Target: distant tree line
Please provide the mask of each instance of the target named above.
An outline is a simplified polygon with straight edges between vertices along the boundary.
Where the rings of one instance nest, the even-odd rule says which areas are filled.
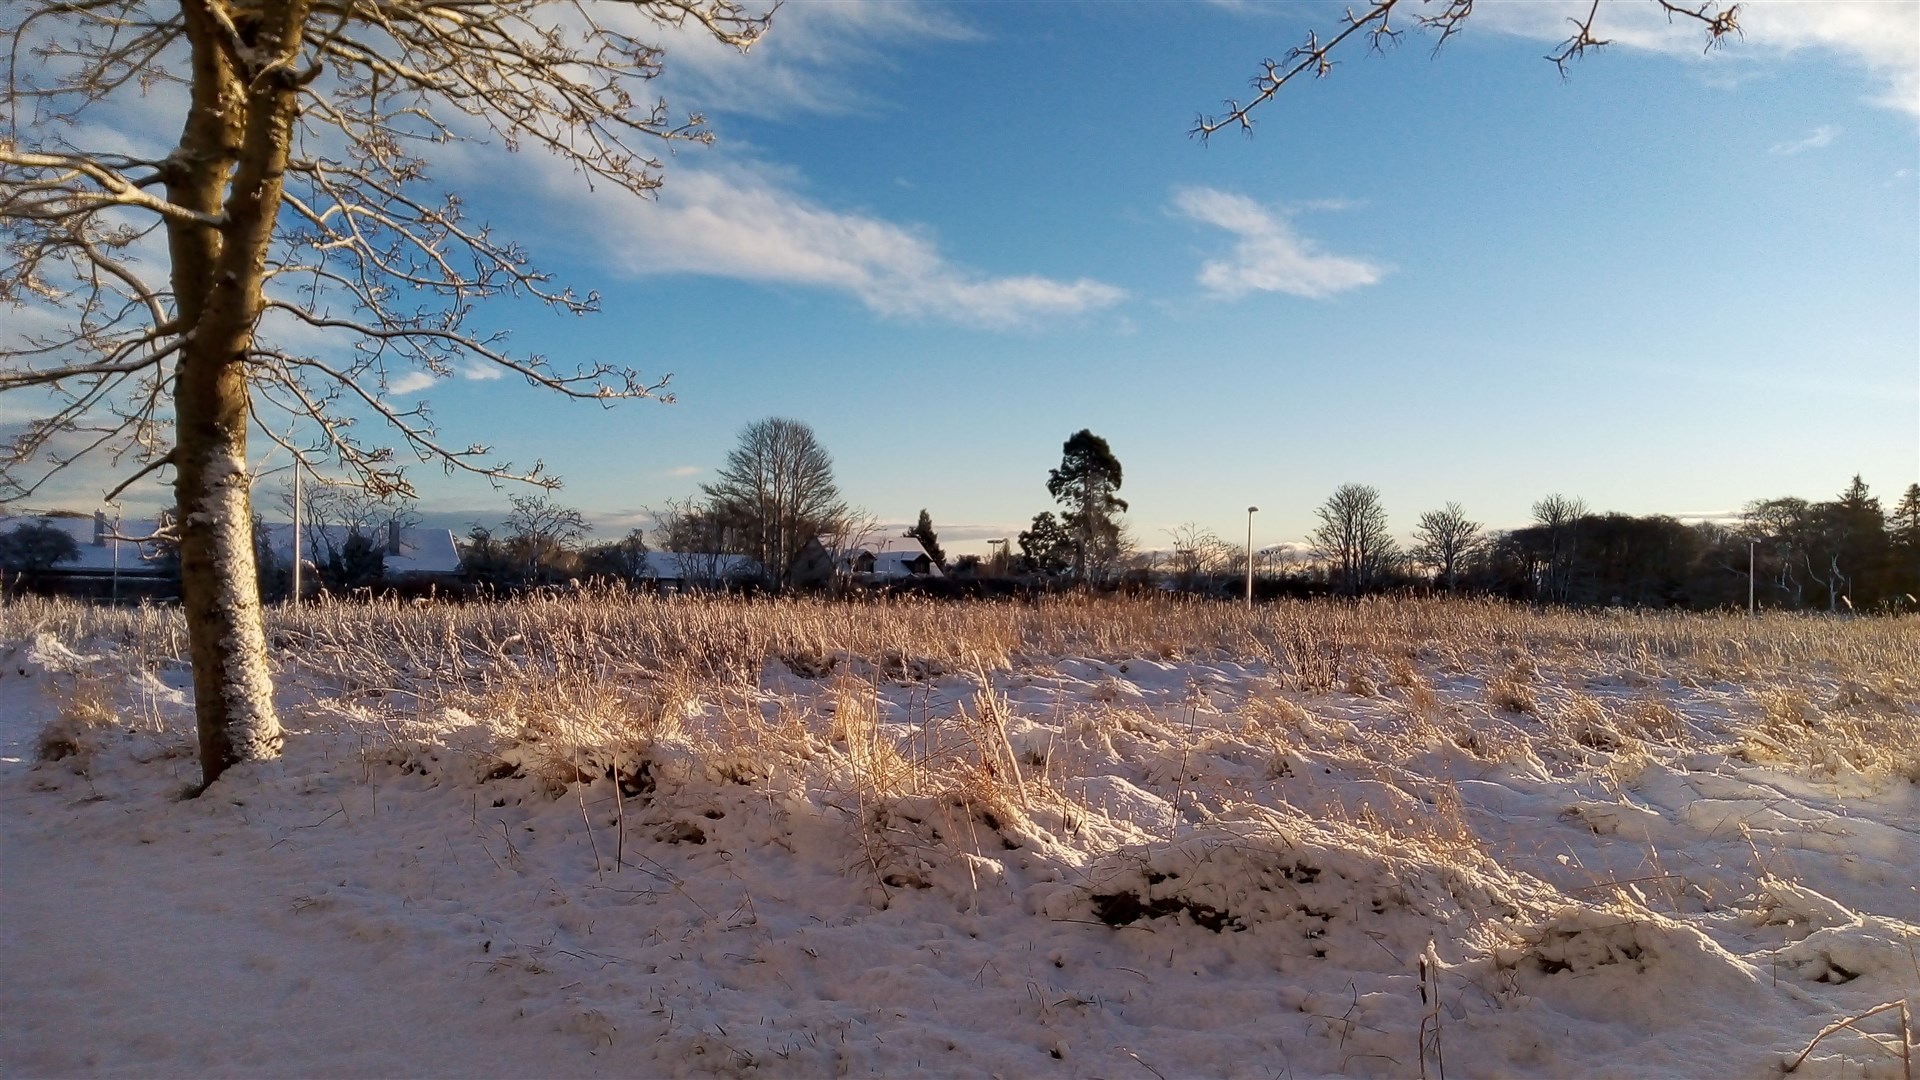
[[[1454,502],[1421,515],[1406,549],[1395,540],[1377,490],[1366,485],[1344,484],[1319,508],[1305,561],[1274,577],[1268,588],[1319,589],[1346,597],[1412,587],[1566,605],[1708,609],[1746,606],[1751,572],[1753,601],[1759,607],[1831,611],[1920,611],[1920,484],[1911,484],[1889,511],[1857,475],[1836,498],[1817,502],[1795,497],[1756,500],[1732,521],[1683,522],[1671,516],[1592,512],[1581,499],[1554,494],[1534,503],[1532,524],[1507,531],[1489,531]]]

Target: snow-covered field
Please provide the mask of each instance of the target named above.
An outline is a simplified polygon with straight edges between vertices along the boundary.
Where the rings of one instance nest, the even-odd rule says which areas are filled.
[[[171,615],[27,603],[0,610],[0,1076],[692,1075],[903,1076],[1725,1076],[1775,1076],[1827,1025],[1885,1003],[1920,1001],[1920,622],[1549,613],[1441,601],[1236,608],[1143,601],[1061,601],[1034,606],[570,600],[484,607],[332,607],[269,619],[288,748],[280,761],[237,769],[198,799],[183,639]],[[1800,1075],[1902,1077],[1901,1013],[1892,1008],[1821,1040]]]

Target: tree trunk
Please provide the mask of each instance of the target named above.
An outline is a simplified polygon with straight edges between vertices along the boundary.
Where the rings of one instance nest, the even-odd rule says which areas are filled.
[[[192,105],[179,148],[169,160],[166,175],[170,200],[218,221],[168,224],[173,284],[184,339],[175,374],[176,474],[181,582],[194,673],[196,714],[204,785],[210,785],[232,764],[278,756],[283,738],[274,708],[257,584],[246,455],[249,401],[246,360],[263,303],[266,261],[280,207],[299,77],[293,69],[309,4],[299,0],[269,5],[242,27],[230,30],[204,0],[182,3],[192,54]],[[257,70],[240,71],[241,61],[259,65]]]
[[[204,784],[211,784],[232,764],[278,756],[282,732],[274,708],[257,587],[245,455],[247,389],[241,364],[203,356],[196,365],[183,356],[176,399],[178,434],[176,457],[181,585],[194,673],[196,717]]]

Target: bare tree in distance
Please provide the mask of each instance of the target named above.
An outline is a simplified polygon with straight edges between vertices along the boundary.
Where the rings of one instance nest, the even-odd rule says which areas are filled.
[[[809,541],[846,532],[854,513],[841,497],[833,476],[832,459],[807,423],[784,418],[767,418],[750,424],[740,432],[738,445],[729,453],[714,482],[702,486],[709,513],[737,527],[742,552],[758,560],[771,587],[791,585],[792,569]]]
[[[509,539],[524,560],[524,578],[529,582],[538,582],[550,571],[559,553],[585,537],[593,529],[579,509],[559,504],[546,494],[527,494],[510,497],[511,509],[503,524]]]
[[[1229,126],[1250,133],[1253,125],[1252,114],[1288,84],[1303,77],[1320,78],[1330,75],[1337,62],[1334,56],[1352,41],[1364,41],[1369,51],[1382,52],[1405,33],[1393,20],[1403,13],[1414,28],[1436,35],[1435,52],[1464,28],[1474,12],[1475,0],[1371,0],[1357,9],[1348,8],[1325,38],[1317,29],[1277,60],[1268,58],[1251,81],[1253,96],[1244,103],[1236,99],[1225,101],[1223,113],[1198,115],[1190,133],[1203,140]],[[1669,18],[1696,21],[1705,33],[1705,49],[1711,50],[1740,32],[1740,4],[1722,5],[1711,0],[1694,5],[1674,0],[1643,0],[1660,8]],[[1603,0],[1591,0],[1581,18],[1570,18],[1570,33],[1547,58],[1565,78],[1570,63],[1612,43],[1596,31]]]
[[[1555,602],[1566,602],[1571,592],[1572,580],[1577,562],[1578,533],[1580,522],[1589,516],[1590,511],[1584,500],[1555,493],[1535,502],[1532,508],[1534,522],[1544,531],[1547,544],[1547,563],[1544,569],[1543,591],[1546,598]]]
[[[1460,571],[1464,563],[1483,547],[1487,538],[1481,523],[1468,519],[1459,503],[1450,501],[1440,510],[1423,513],[1413,533],[1415,542],[1411,555],[1416,561],[1433,569],[1439,584],[1449,592],[1456,591]]]
[[[443,442],[423,405],[399,405],[382,390],[403,373],[443,378],[475,366],[512,373],[554,393],[603,402],[654,395],[663,383],[620,365],[594,363],[575,368],[507,349],[502,334],[473,319],[483,300],[522,295],[568,315],[594,311],[598,298],[554,286],[519,247],[466,219],[459,195],[432,190],[424,181],[434,148],[482,134],[555,153],[594,184],[643,197],[661,183],[656,147],[709,138],[698,116],[676,117],[646,89],[664,55],[636,34],[689,24],[744,50],[767,24],[731,0],[275,0],[54,0],[1,7],[0,226],[9,260],[0,273],[0,301],[37,314],[0,344],[0,390],[29,391],[39,414],[0,450],[0,493],[28,494],[93,450],[131,470],[106,501],[143,476],[171,468],[204,784],[238,761],[277,756],[281,743],[256,592],[246,445],[251,425],[309,457],[330,457],[373,493],[411,493],[400,455],[356,438],[356,419],[382,419],[414,458],[494,478],[554,484],[542,470],[492,461],[485,446]],[[147,152],[112,126],[117,114],[149,92],[180,124],[172,147]],[[327,348],[298,348],[317,334]]]
[[[669,557],[684,584],[702,588],[716,588],[721,585],[732,555],[739,554],[742,545],[737,524],[726,521],[710,507],[691,498],[683,500],[667,500],[661,508],[647,510],[654,523],[654,542],[656,549]]]
[[[295,502],[291,486],[281,490],[273,497],[301,535],[303,561],[321,567],[341,558],[345,545],[356,538],[386,544],[388,529],[406,529],[416,527],[421,521],[414,502],[396,493],[378,495],[356,484],[324,482],[304,486],[297,521],[294,515]]]
[[[1378,586],[1399,561],[1398,547],[1389,530],[1387,517],[1377,490],[1370,485],[1342,484],[1316,512],[1320,524],[1311,535],[1315,556],[1324,562],[1336,590],[1351,597]]]
[[[1188,522],[1168,531],[1172,544],[1171,570],[1177,587],[1183,592],[1214,591],[1215,579],[1224,576],[1233,570],[1242,556],[1241,550],[1225,541],[1210,529]]]

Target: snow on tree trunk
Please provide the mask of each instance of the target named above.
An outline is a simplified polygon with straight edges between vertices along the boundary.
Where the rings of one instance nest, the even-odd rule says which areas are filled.
[[[179,476],[181,585],[193,663],[196,717],[204,782],[210,784],[232,764],[278,756],[283,733],[274,709],[258,590],[244,447],[215,443],[192,461],[183,438]]]

